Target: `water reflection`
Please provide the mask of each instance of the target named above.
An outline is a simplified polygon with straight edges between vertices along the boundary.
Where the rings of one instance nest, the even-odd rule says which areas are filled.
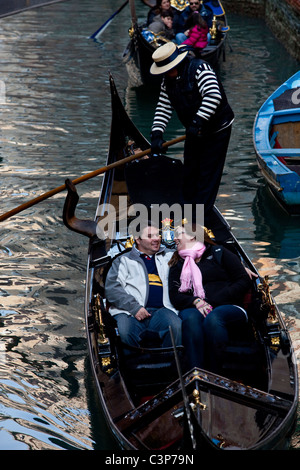
[[[285,212],[274,198],[269,190],[266,186],[262,185],[258,190],[252,205],[252,209],[254,217],[255,230],[254,233],[256,241],[264,242],[267,247],[266,252],[267,255],[277,259],[292,259],[300,257],[300,217],[293,217]]]

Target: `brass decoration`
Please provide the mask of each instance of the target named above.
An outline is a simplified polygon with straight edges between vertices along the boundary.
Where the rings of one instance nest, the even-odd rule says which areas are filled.
[[[163,36],[159,33],[157,33],[157,34],[150,30],[149,30],[154,37],[152,41],[150,41],[150,45],[151,44],[156,48],[160,47],[162,44],[163,43],[171,42],[167,39],[167,38]]]
[[[174,228],[172,225],[173,219],[165,218],[162,222],[161,237],[163,241],[167,244],[173,243],[174,241]]]
[[[111,375],[114,371],[115,370],[110,356],[105,356],[101,358],[101,368],[107,375]]]
[[[217,36],[217,19],[215,15],[214,14],[212,22],[212,26],[209,31],[211,35],[211,40],[214,41],[216,40]]]
[[[275,336],[271,336],[270,343],[271,343],[270,346],[272,350],[276,352],[280,349],[281,345],[280,337],[277,335]]]
[[[194,398],[194,403],[190,405],[193,407],[193,405],[200,408],[200,409],[204,410],[208,407],[200,401],[200,392],[196,389],[194,389],[192,393],[192,394]]]
[[[261,308],[264,310],[268,311],[268,315],[267,320],[270,323],[277,323],[275,304],[272,297],[270,292],[269,277],[265,276],[262,283],[258,285],[258,290],[261,292],[262,296],[262,304]]]
[[[214,234],[211,229],[209,229],[205,227],[203,227],[205,232],[208,236],[210,239],[214,239],[215,238]]]
[[[110,365],[111,364],[111,360],[110,357],[103,357],[101,360],[102,367],[106,367]]]
[[[272,337],[271,340],[272,345],[276,345],[276,346],[280,345],[280,337],[278,336],[274,337]]]
[[[100,296],[98,293],[95,297],[95,304],[93,308],[95,313],[95,317],[98,325],[99,326],[99,330],[97,339],[99,344],[103,345],[108,343],[109,341],[105,334],[104,328],[104,324],[102,318]]]
[[[131,236],[125,243],[125,247],[126,249],[131,248],[132,248],[132,247],[134,244],[134,238]]]
[[[187,0],[171,0],[170,5],[171,3],[171,6],[180,11],[183,11],[188,5],[189,7],[189,1]]]
[[[134,28],[132,27],[130,28],[129,28],[128,32],[130,39],[132,39],[134,32]]]

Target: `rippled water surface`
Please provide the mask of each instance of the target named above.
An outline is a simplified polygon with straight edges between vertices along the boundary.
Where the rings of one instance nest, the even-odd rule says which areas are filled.
[[[1,214],[47,191],[62,185],[67,177],[73,179],[104,165],[109,141],[111,111],[108,78],[109,70],[113,73],[118,89],[133,120],[148,138],[156,99],[149,90],[131,89],[127,86],[127,76],[120,57],[128,39],[129,8],[123,9],[101,36],[101,43],[95,43],[88,39],[119,7],[109,0],[70,0],[0,19],[0,39],[1,81],[5,84],[6,96],[0,106],[0,128]],[[84,320],[84,290],[87,253],[87,240],[65,228],[61,219],[65,193],[61,193],[1,223],[0,230],[0,449],[11,450],[54,449],[112,449],[114,444],[103,422],[90,374],[87,356]],[[299,68],[299,64],[289,56],[261,21],[228,15],[231,28],[225,63],[221,63],[221,76],[236,117],[226,165],[217,203],[231,225],[235,234],[262,274],[269,274],[275,298],[284,315],[296,347],[300,345],[300,290],[299,286],[300,242],[300,221],[280,211],[265,187],[257,167],[252,141],[252,127],[256,112],[268,95]],[[98,177],[78,186],[80,197],[78,217],[93,219],[102,177]],[[175,118],[165,137],[172,138],[182,134],[182,129]],[[136,2],[138,17],[145,17],[147,10],[141,2]],[[292,442],[292,448],[300,448],[299,424]],[[169,151],[176,157],[183,149],[179,146]]]

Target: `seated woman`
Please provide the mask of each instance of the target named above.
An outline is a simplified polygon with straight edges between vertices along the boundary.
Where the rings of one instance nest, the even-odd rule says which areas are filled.
[[[203,243],[197,240],[192,225],[186,224],[175,231],[175,240],[177,249],[170,261],[169,286],[170,299],[175,308],[180,310],[179,316],[182,321],[182,341],[185,348],[188,369],[195,367],[206,368],[216,373],[220,373],[219,366],[223,348],[228,343],[229,333],[232,329],[242,327],[247,324],[247,312],[242,308],[244,296],[251,286],[251,280],[240,260],[236,255],[224,247],[216,245],[205,234]]]
[[[153,22],[155,17],[163,12],[171,9],[171,5],[170,0],[157,0],[155,5],[151,8],[150,9],[147,16],[147,26],[148,26]]]

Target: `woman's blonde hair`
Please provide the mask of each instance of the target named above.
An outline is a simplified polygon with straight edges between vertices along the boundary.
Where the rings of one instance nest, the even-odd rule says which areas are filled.
[[[188,222],[184,223],[180,226],[179,227],[183,228],[185,233],[193,237],[198,241],[202,240],[204,244],[216,245],[216,243],[212,240],[207,232],[206,228],[196,224]],[[177,251],[175,251],[172,257],[169,262],[169,266],[172,266],[178,263],[178,262],[181,258]]]

